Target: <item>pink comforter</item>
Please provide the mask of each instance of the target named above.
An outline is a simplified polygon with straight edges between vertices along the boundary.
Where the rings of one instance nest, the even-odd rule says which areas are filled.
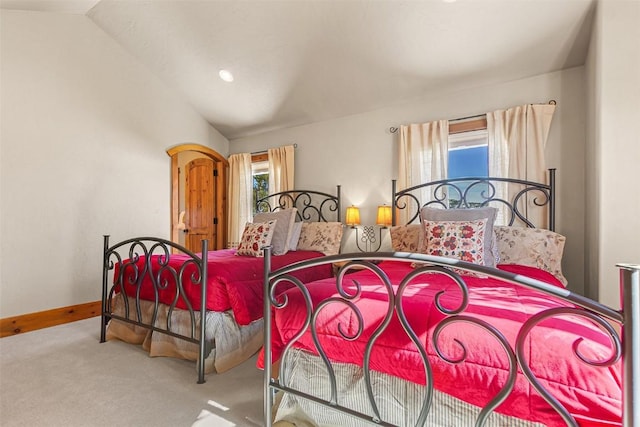
[[[232,310],[238,324],[245,325],[263,317],[263,277],[264,259],[260,257],[236,256],[234,248],[208,252],[208,280],[206,308],[211,311],[223,311]],[[186,267],[183,277],[184,291],[193,309],[199,310],[201,298],[201,289],[199,285],[192,285],[191,276],[196,267],[192,264]],[[292,263],[322,256],[322,253],[313,251],[290,251],[284,255],[271,257],[273,268],[280,268]],[[331,265],[323,265],[296,272],[294,275],[304,282],[331,277]],[[175,281],[168,271],[161,275],[167,282],[167,287],[158,291],[159,302],[170,305],[176,297]],[[151,278],[148,274],[143,277],[140,292],[140,299],[155,301],[155,295]],[[125,266],[124,275],[125,290],[128,296],[136,297],[136,286],[128,285],[128,277],[132,276],[134,269],[127,261],[122,262]],[[172,254],[169,265],[177,269],[190,257],[186,255]],[[158,270],[158,255],[152,255],[153,271]],[[187,308],[184,299],[179,298],[175,306],[183,309]],[[137,263],[138,269],[143,267],[145,258],[141,257]],[[116,279],[119,271],[116,267],[115,275]]]
[[[580,346],[581,353],[596,360],[606,360],[611,353],[608,338],[596,327],[582,318],[564,316],[545,321],[533,329],[526,341],[526,352],[531,369],[545,387],[560,401],[582,426],[598,426],[621,425],[621,374],[619,362],[610,368],[596,368],[583,364],[573,353],[570,346],[579,337],[587,338]],[[461,357],[461,351],[454,339],[460,340],[468,350],[467,361],[457,364],[447,363],[438,357],[431,342],[435,325],[446,317],[434,306],[434,297],[440,290],[446,290],[441,301],[446,308],[456,308],[461,294],[456,286],[449,278],[436,274],[418,277],[405,291],[403,305],[408,321],[425,347],[434,372],[435,388],[477,406],[484,407],[505,383],[509,363],[505,352],[495,339],[475,325],[460,322],[446,326],[439,339],[441,349],[448,358]],[[362,271],[345,276],[346,289],[355,289],[351,281],[356,279],[362,284],[362,297],[355,302],[364,317],[364,333],[352,343],[341,338],[337,328],[338,321],[346,334],[356,334],[358,322],[356,316],[342,304],[331,304],[325,307],[318,319],[319,336],[324,349],[331,360],[362,365],[365,344],[386,313],[388,299],[386,290],[370,272]],[[502,332],[513,348],[521,324],[538,311],[568,304],[529,289],[490,278],[464,277],[469,289],[470,304],[463,314],[487,321]],[[371,356],[371,369],[421,384],[426,383],[423,365],[417,350],[402,328],[396,315],[377,341]],[[553,426],[565,425],[560,417],[538,394],[519,371],[514,390],[496,412]],[[304,319],[304,304],[299,291],[287,290],[289,301],[285,309],[275,310],[272,324],[273,361],[278,360],[285,345],[299,329]],[[501,269],[561,286],[553,276],[541,270],[525,266],[501,265]],[[314,304],[328,297],[337,295],[334,278],[308,285]],[[411,270],[407,262],[385,262],[381,264],[395,285]],[[306,332],[297,347],[316,353],[310,334]],[[262,353],[257,364],[262,368]]]

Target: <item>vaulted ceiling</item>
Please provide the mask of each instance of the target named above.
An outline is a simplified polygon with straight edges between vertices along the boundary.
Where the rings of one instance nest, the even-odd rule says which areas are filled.
[[[524,78],[584,64],[590,37],[595,0],[425,0],[421,1],[385,0],[285,1],[141,0],[1,0],[0,5],[5,8],[84,14],[171,87],[180,92],[185,100],[228,139],[365,112],[423,97],[432,91],[447,91]],[[220,80],[218,73],[222,68],[232,72],[235,80],[230,83]]]

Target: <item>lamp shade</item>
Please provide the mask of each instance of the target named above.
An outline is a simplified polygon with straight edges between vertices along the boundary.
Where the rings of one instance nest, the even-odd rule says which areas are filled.
[[[359,208],[355,206],[351,205],[353,206],[347,207],[346,214],[346,224],[350,226],[357,225],[361,224],[360,223],[360,215]]]
[[[391,206],[385,205],[381,205],[383,206],[378,206],[376,224],[381,225],[386,227],[392,225],[392,213]]]

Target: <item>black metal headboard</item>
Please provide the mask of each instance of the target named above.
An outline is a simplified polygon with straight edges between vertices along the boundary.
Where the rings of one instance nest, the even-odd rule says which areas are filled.
[[[419,217],[420,209],[425,206],[435,206],[447,209],[452,208],[466,208],[503,205],[507,207],[509,214],[508,225],[513,225],[517,222],[529,227],[536,227],[527,216],[525,202],[529,194],[534,207],[548,208],[548,229],[555,232],[555,169],[549,169],[549,184],[538,183],[524,180],[506,178],[484,177],[472,177],[445,179],[422,184],[398,191],[396,187],[396,180],[392,180],[392,198],[394,209],[392,209],[392,224],[397,226],[397,211],[406,209],[409,214],[408,225]],[[511,186],[512,200],[506,200],[498,197],[496,187],[504,184]]]
[[[336,185],[336,195],[310,190],[292,190],[272,194],[256,201],[256,212],[272,212],[289,208],[297,208],[297,216],[296,220],[310,222],[340,222],[341,203],[340,196],[340,185]]]

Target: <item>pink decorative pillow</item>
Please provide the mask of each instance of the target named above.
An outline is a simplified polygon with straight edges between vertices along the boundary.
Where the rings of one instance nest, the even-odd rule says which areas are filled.
[[[245,256],[262,257],[263,253],[262,248],[271,244],[271,242],[277,221],[277,219],[262,223],[246,223],[241,240],[236,252],[236,255]]]
[[[426,250],[425,253],[429,255],[439,256],[458,259],[464,261],[477,264],[484,265],[485,257],[484,253],[487,219],[461,221],[434,221],[424,220],[424,225]]]

